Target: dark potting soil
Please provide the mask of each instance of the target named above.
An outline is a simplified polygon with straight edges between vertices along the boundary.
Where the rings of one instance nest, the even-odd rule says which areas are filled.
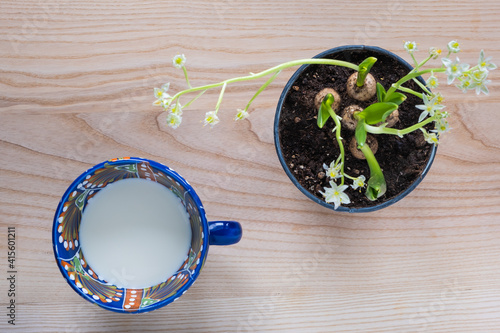
[[[333,131],[334,123],[331,118],[321,130],[317,125],[317,110],[314,105],[315,95],[324,88],[333,88],[338,92],[341,98],[340,112],[349,105],[356,104],[364,108],[377,101],[375,96],[370,101],[362,102],[353,99],[346,93],[346,81],[354,71],[344,67],[324,65],[309,65],[299,76],[285,98],[279,121],[279,131],[282,153],[286,163],[299,183],[311,193],[322,200],[324,199],[319,190],[324,191],[323,187],[329,187],[329,180],[324,174],[323,164],[328,165],[338,157],[340,151]],[[379,147],[375,155],[385,176],[387,187],[386,194],[374,202],[366,198],[363,190],[355,190],[349,187],[346,191],[352,202],[342,206],[359,208],[374,206],[394,198],[410,186],[422,173],[430,157],[431,145],[425,142],[421,131],[417,130],[401,138],[394,135],[376,135]],[[327,58],[349,61],[358,64],[369,56],[374,56],[378,59],[370,72],[388,91],[390,85],[408,73],[408,69],[393,59],[383,54],[364,51],[348,51]],[[345,172],[352,176],[364,175],[368,181],[370,174],[366,160],[360,160],[353,157],[348,148],[348,144],[354,133],[343,126],[341,134],[345,149]],[[415,105],[423,104],[422,100],[411,94],[405,94],[408,98],[399,107],[399,121],[393,128],[403,129],[416,123],[421,112]],[[411,81],[402,85],[417,91],[422,91],[415,82]],[[345,183],[349,185],[353,182],[346,179]],[[433,125],[429,124],[426,128],[431,130]]]

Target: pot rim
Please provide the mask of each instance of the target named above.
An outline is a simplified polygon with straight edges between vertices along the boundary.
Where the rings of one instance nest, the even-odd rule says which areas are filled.
[[[323,200],[319,199],[302,186],[297,180],[288,167],[283,156],[280,143],[279,126],[279,122],[285,98],[300,74],[310,65],[302,65],[292,76],[284,87],[279,99],[276,110],[274,124],[274,139],[276,151],[280,162],[285,172],[295,186],[311,200],[325,207],[340,212],[359,213],[363,213],[376,211],[391,205],[405,197],[417,187],[423,179],[429,170],[434,160],[438,145],[434,144],[430,152],[429,160],[421,174],[411,185],[402,192],[393,198],[382,203],[373,206],[357,208],[340,206],[335,210],[334,205],[327,203]],[[369,51],[381,53],[396,60],[404,66],[410,71],[414,68],[406,61],[397,55],[391,52],[376,46],[356,45],[346,45],[329,49],[318,54],[312,58],[321,58],[336,53],[347,51]],[[417,79],[424,84],[426,83],[420,75]]]

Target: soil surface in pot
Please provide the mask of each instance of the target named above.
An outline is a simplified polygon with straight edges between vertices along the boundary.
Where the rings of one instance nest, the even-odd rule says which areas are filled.
[[[323,187],[329,187],[329,180],[324,174],[323,164],[328,165],[339,156],[340,152],[333,130],[334,123],[331,118],[321,130],[317,125],[317,111],[314,105],[315,95],[324,88],[333,88],[340,94],[341,102],[339,113],[347,106],[355,104],[365,108],[376,101],[376,96],[365,102],[354,100],[346,93],[346,81],[354,71],[345,67],[321,65],[309,65],[299,76],[285,98],[279,121],[279,131],[282,153],[286,163],[299,183],[312,194],[322,200],[324,199],[319,190],[324,191]],[[392,199],[409,187],[422,173],[430,157],[431,145],[425,142],[422,132],[417,130],[401,138],[393,135],[376,135],[379,146],[375,155],[384,174],[387,184],[387,193],[373,203],[365,197],[364,190],[355,190],[349,187],[346,191],[351,200],[350,204],[344,206],[357,208],[373,206]],[[390,57],[380,53],[357,50],[334,55],[327,58],[349,61],[358,64],[369,56],[374,56],[378,59],[370,73],[387,89],[395,82],[408,73],[408,69]],[[354,133],[343,126],[341,131],[346,153],[345,160],[345,172],[352,176],[364,175],[368,181],[370,173],[366,160],[360,160],[353,157],[348,148],[349,142]],[[399,107],[399,121],[393,128],[402,129],[417,123],[421,111],[414,106],[424,103],[412,94],[406,94],[408,99]],[[417,91],[422,91],[415,82],[411,81],[402,85]],[[346,178],[346,184],[350,185],[353,182]],[[431,130],[433,125],[429,124],[426,128]]]

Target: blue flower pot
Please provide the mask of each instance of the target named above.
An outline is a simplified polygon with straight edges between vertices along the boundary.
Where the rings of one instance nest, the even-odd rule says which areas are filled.
[[[285,172],[296,187],[311,200],[321,205],[330,209],[334,209],[334,205],[327,203],[323,200],[317,197],[299,183],[285,161],[281,146],[279,127],[281,114],[284,104],[285,99],[299,77],[310,65],[302,65],[292,76],[284,88],[279,100],[276,111],[274,125],[274,135],[276,151],[281,164]],[[431,149],[428,161],[420,176],[408,187],[398,195],[386,201],[367,207],[356,208],[352,207],[346,207],[340,206],[336,211],[353,213],[372,212],[389,206],[397,202],[406,196],[418,186],[429,170],[433,162],[437,148],[434,144]],[[366,57],[371,56],[384,55],[384,56],[395,60],[410,71],[414,68],[403,59],[396,55],[388,51],[378,47],[359,45],[351,45],[333,48],[317,55],[313,58],[331,58],[336,55],[346,52],[357,53],[366,53]],[[421,76],[417,79],[424,84],[426,83]]]

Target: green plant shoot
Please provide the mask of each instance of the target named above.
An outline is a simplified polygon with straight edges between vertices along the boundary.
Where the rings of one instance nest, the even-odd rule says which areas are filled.
[[[367,188],[365,192],[366,197],[370,200],[373,201],[377,200],[380,197],[385,194],[387,187],[384,176],[379,164],[370,148],[366,143],[362,145],[358,145],[358,147],[363,153],[366,158],[369,167],[370,173],[370,178],[367,183]]]
[[[359,66],[358,75],[356,83],[357,87],[362,87],[364,84],[366,77],[377,60],[377,58],[373,57],[369,57],[363,61]]]
[[[341,131],[343,119],[331,108],[335,101],[333,95],[329,94],[323,98],[318,111],[317,124],[321,130],[331,117],[335,124],[334,130],[339,149],[339,156],[328,165],[323,164],[330,186],[319,192],[324,196],[326,202],[333,203],[336,210],[340,205],[351,203],[348,195],[344,192],[350,187],[344,184],[346,179],[352,180],[351,190],[360,190],[366,186],[365,196],[371,200],[376,200],[386,193],[387,186],[385,179],[375,155],[366,142],[368,133],[375,135],[381,134],[402,136],[417,130],[421,131],[425,140],[430,144],[437,144],[440,136],[449,130],[448,113],[444,111],[443,96],[439,93],[430,92],[438,88],[439,81],[435,74],[444,74],[448,85],[458,81],[457,87],[464,92],[472,90],[479,94],[488,94],[488,74],[497,67],[481,50],[477,64],[472,66],[450,58],[451,55],[460,51],[459,43],[453,39],[447,44],[448,54],[441,58],[438,66],[423,69],[427,62],[440,58],[442,51],[433,47],[429,49],[428,55],[419,63],[413,54],[418,50],[416,42],[405,42],[404,47],[414,62],[414,68],[407,74],[396,82],[389,85],[387,91],[379,81],[373,90],[377,100],[365,108],[352,114],[357,123],[353,128],[358,147],[365,157],[370,171],[370,179],[365,183],[366,178],[362,175],[355,177],[346,173],[344,168],[345,154]],[[154,88],[155,100],[153,104],[163,107],[167,114],[166,120],[169,127],[176,129],[181,124],[183,111],[208,90],[220,88],[219,96],[214,110],[206,112],[204,125],[215,126],[219,121],[218,115],[226,88],[230,84],[264,78],[268,78],[251,98],[243,109],[238,109],[233,120],[242,120],[248,118],[251,104],[262,91],[269,86],[282,70],[294,66],[315,64],[316,65],[342,66],[358,72],[356,83],[357,88],[364,86],[366,78],[377,60],[373,57],[368,57],[358,65],[346,61],[316,58],[295,60],[283,63],[257,73],[231,78],[220,82],[198,86],[191,85],[185,65],[186,59],[184,55],[176,55],[172,61],[175,68],[182,69],[188,88],[170,96],[169,91],[170,84],[166,83],[160,88]],[[393,114],[406,100],[408,95],[413,95],[422,100],[424,104],[416,105],[416,109],[421,111],[418,122],[406,128],[391,128],[389,124],[390,118],[396,118]],[[180,99],[191,93],[197,94],[185,104],[181,104]],[[416,91],[403,85],[410,81],[415,82],[420,89]],[[429,75],[424,85],[417,78],[424,75]],[[432,130],[428,130],[423,127],[430,124],[434,126]],[[369,96],[365,101],[374,100],[375,96]],[[339,178],[340,184],[336,183]]]

